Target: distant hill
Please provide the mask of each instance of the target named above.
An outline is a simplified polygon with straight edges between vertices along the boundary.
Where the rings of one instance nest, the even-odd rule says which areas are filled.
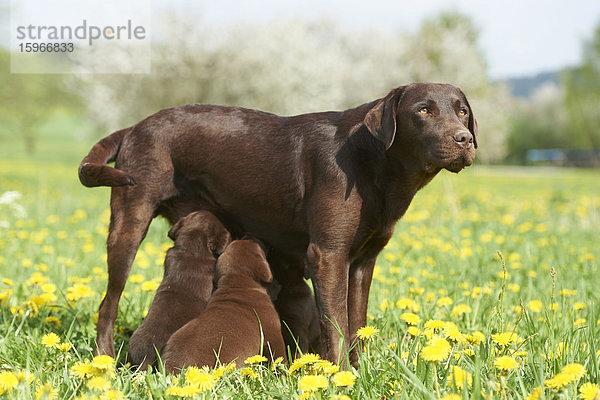
[[[547,72],[538,74],[534,76],[530,76],[511,78],[504,81],[510,89],[514,97],[527,98],[539,87],[547,83],[553,83],[560,86],[560,71],[555,71],[553,72]]]

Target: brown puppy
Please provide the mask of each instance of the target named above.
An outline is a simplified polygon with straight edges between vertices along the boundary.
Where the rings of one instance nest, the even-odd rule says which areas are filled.
[[[235,361],[239,367],[247,357],[262,354],[271,360],[280,356],[285,357],[279,317],[267,293],[267,286],[273,278],[262,247],[254,240],[245,239],[232,242],[217,260],[218,288],[213,294],[206,308],[202,314],[188,323],[172,335],[165,347],[163,358],[167,372],[174,372],[186,366],[206,366],[213,367],[219,362],[223,364]]]
[[[310,352],[320,354],[321,352],[319,316],[314,296],[310,288],[296,268],[282,267],[277,269],[274,285],[279,285],[272,298],[281,320],[281,328],[284,341],[287,348],[286,354],[294,358],[300,353]]]
[[[131,337],[128,354],[128,361],[144,370],[156,361],[156,350],[161,351],[169,338],[175,331],[200,314],[204,309],[212,293],[216,257],[222,253],[231,241],[230,234],[216,217],[211,212],[199,211],[190,214],[177,222],[169,232],[169,236],[176,244],[166,252],[164,276],[145,319]]]
[[[203,209],[213,211],[231,232],[249,232],[269,246],[269,261],[273,266],[292,265],[312,279],[320,320],[324,356],[331,361],[338,362],[354,340],[357,329],[366,324],[367,301],[376,258],[391,237],[396,224],[408,208],[415,194],[443,169],[458,172],[473,162],[477,145],[477,123],[467,99],[459,88],[448,84],[414,83],[393,89],[383,98],[341,112],[323,112],[284,117],[243,108],[196,104],[162,110],[129,128],[118,131],[98,142],[80,164],[79,177],[85,186],[111,185],[111,222],[107,244],[108,282],[106,294],[100,307],[97,325],[97,352],[114,356],[113,335],[119,300],[136,253],[152,219],[163,214],[172,224],[190,212]],[[359,356],[355,346],[350,360],[355,366]],[[105,165],[115,161],[115,168]]]

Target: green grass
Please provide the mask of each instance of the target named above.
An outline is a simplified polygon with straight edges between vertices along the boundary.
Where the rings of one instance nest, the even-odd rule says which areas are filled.
[[[598,261],[600,256],[600,171],[473,167],[457,175],[444,172],[418,194],[405,217],[398,224],[395,235],[378,259],[369,302],[368,323],[380,331],[364,345],[353,387],[336,386],[326,367],[310,364],[291,374],[288,367],[263,365],[225,372],[221,379],[211,378],[214,385],[196,398],[296,399],[300,396],[326,399],[345,394],[354,399],[437,399],[455,394],[457,399],[523,399],[542,386],[544,399],[575,399],[582,384],[600,382]],[[43,138],[40,147],[50,150],[32,156],[4,147],[0,164],[0,194],[17,190],[22,196],[17,202],[26,213],[20,216],[18,207],[0,204],[0,391],[10,398],[47,398],[49,393],[60,398],[162,398],[174,391],[174,378],[159,373],[142,373],[122,367],[106,370],[92,369],[89,377],[78,377],[72,366],[92,362],[96,312],[106,286],[105,244],[109,212],[109,189],[86,189],[77,182],[76,164],[93,143],[70,144]],[[165,250],[171,246],[165,221],[155,220],[137,257],[120,304],[115,343],[123,359],[131,332],[138,326],[160,280]],[[325,376],[325,388],[303,393],[298,384],[302,377],[314,373]],[[52,332],[74,347],[65,351],[44,345],[41,337]],[[559,374],[561,388],[553,389],[551,380],[567,365],[576,363],[585,368],[585,374]],[[448,339],[450,355],[440,347],[424,349],[431,335]],[[516,367],[505,372],[495,366],[496,358],[509,355]],[[409,333],[404,313],[414,313],[421,319]],[[30,382],[23,375],[14,388],[10,372],[29,374]],[[439,331],[427,330],[432,321],[444,321]],[[193,370],[186,379],[193,384],[195,375],[207,376]],[[440,361],[426,361],[428,352],[440,357]],[[504,333],[508,343],[502,346],[498,333]],[[465,370],[465,381],[453,377]],[[482,340],[472,335],[480,331]]]

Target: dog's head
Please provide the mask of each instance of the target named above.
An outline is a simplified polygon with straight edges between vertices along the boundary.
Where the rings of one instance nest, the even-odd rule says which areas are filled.
[[[463,92],[458,88],[448,84],[414,83],[393,89],[387,96],[379,100],[366,115],[364,123],[371,134],[384,144],[388,151],[402,153],[401,159],[417,164],[426,173],[436,173],[443,168],[456,173],[473,163],[477,146],[477,122],[467,99]]]
[[[168,236],[174,241],[176,245],[193,253],[210,252],[213,256],[218,257],[225,249],[231,241],[231,236],[222,223],[211,212],[205,211],[198,211],[189,214],[185,217],[180,219],[169,231]]]
[[[250,277],[255,281],[263,285],[273,282],[273,276],[269,265],[266,258],[266,251],[263,245],[257,239],[247,238],[243,239],[233,241],[225,250],[217,260],[216,270],[219,277],[236,274]]]

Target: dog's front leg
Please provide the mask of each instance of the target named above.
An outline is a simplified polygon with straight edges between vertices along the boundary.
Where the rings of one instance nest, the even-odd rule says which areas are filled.
[[[366,325],[366,320],[368,300],[372,278],[377,256],[388,242],[393,233],[393,227],[380,234],[372,237],[364,244],[361,256],[354,260],[350,267],[349,273],[348,294],[349,329],[350,337],[350,344],[354,344],[356,340],[356,333],[358,329]],[[350,356],[350,363],[357,368],[358,362],[359,345],[353,346]]]
[[[372,258],[367,261],[358,265],[353,264],[350,270],[349,280],[348,301],[350,344],[354,344],[356,340],[356,333],[358,329],[366,325],[366,318],[369,292],[376,258]],[[359,346],[357,345],[352,347],[350,358],[350,362],[354,367],[358,367],[358,356]]]
[[[346,365],[348,360],[343,360],[347,353],[349,343],[348,318],[348,282],[349,264],[346,252],[312,243],[308,246],[307,261],[308,273],[312,280],[320,318],[322,350],[325,358],[336,363],[344,362]]]

